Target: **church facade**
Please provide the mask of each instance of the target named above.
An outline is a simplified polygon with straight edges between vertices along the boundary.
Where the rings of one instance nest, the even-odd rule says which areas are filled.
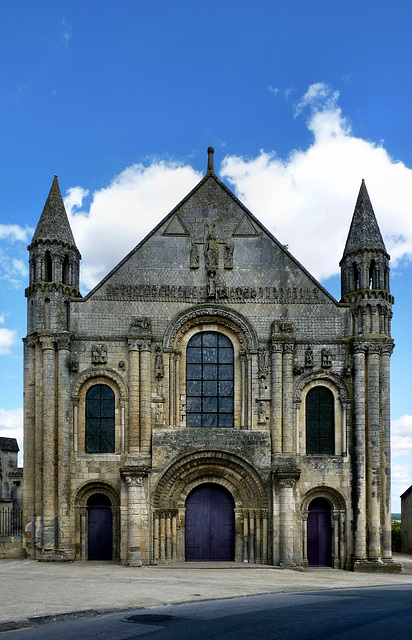
[[[259,222],[215,175],[212,148],[208,149],[208,173],[172,212],[84,298],[79,293],[80,257],[55,178],[29,248],[28,331],[25,341],[25,393],[24,488],[25,548],[28,556],[41,560],[116,560],[131,566],[196,561],[232,561],[288,567],[328,566],[356,570],[401,571],[391,556],[389,374],[393,343],[390,332],[393,299],[389,287],[389,259],[365,186],[362,182],[341,264],[342,298],[338,303]]]

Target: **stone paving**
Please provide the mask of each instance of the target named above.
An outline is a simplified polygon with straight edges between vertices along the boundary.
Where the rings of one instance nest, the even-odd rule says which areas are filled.
[[[109,562],[41,563],[30,560],[0,560],[0,631],[48,622],[64,617],[92,616],[112,611],[143,607],[152,607],[169,603],[280,592],[292,592],[327,589],[366,587],[397,584],[412,585],[412,556],[394,554],[394,560],[404,562],[404,574],[392,574],[355,573],[330,569],[311,569],[304,571],[276,569],[272,567],[229,563],[186,563],[157,567],[132,568]]]

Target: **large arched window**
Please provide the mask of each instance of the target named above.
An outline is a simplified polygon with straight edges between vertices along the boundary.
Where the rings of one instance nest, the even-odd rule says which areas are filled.
[[[323,386],[316,386],[307,393],[306,400],[306,452],[309,454],[334,454],[334,441],[335,437],[334,430],[334,397],[332,392],[327,388]]]
[[[234,355],[232,343],[225,335],[212,331],[195,334],[188,342],[186,356],[187,427],[234,427]]]
[[[86,419],[85,442],[85,449],[86,453],[109,453],[115,451],[115,398],[112,389],[106,385],[102,384],[93,385],[87,392],[86,397]]]

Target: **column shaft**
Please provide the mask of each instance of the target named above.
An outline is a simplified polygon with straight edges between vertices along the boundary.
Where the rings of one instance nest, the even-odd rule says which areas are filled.
[[[355,521],[354,542],[354,556],[358,559],[362,559],[366,557],[366,484],[365,461],[365,430],[366,426],[365,403],[365,351],[361,344],[356,349],[353,357],[354,367],[354,477],[353,481],[354,489],[354,517]]]

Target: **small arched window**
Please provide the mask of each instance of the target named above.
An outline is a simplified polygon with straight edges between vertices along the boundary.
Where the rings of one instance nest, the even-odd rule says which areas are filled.
[[[334,424],[334,398],[333,394],[328,388],[321,386],[316,386],[307,393],[306,400],[306,454],[334,454],[335,425]]]
[[[63,262],[62,269],[62,280],[63,284],[68,285],[70,284],[70,268],[69,259],[68,255],[65,255]]]
[[[50,282],[52,282],[53,278],[52,269],[52,260],[51,256],[50,251],[46,251],[45,254],[45,281]]]
[[[115,451],[115,397],[111,388],[103,384],[93,385],[87,392],[86,397],[86,419],[85,442],[85,449],[86,453],[109,453]]]
[[[195,334],[188,342],[186,357],[187,427],[234,427],[234,355],[232,343],[226,336],[217,332],[209,331]]]

